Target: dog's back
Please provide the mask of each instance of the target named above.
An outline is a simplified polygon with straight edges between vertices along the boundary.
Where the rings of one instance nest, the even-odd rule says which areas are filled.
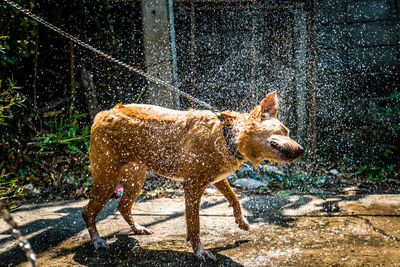
[[[184,165],[194,165],[198,162],[209,162],[213,157],[225,159],[224,154],[229,156],[223,137],[219,120],[212,112],[195,110],[183,111],[172,110],[152,105],[123,105],[119,104],[112,109],[101,112],[96,116],[92,128],[90,155],[91,162],[96,162],[106,153],[114,153],[118,162],[122,165],[131,161],[140,162],[150,170],[173,179],[183,179],[181,169],[186,169]],[[211,163],[215,166],[215,160]]]

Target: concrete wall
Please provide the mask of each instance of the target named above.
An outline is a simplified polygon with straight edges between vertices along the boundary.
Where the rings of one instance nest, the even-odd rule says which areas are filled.
[[[371,132],[378,128],[387,133],[390,129],[390,119],[383,114],[380,108],[389,105],[399,105],[390,98],[391,91],[400,90],[400,53],[399,49],[400,43],[399,35],[400,23],[400,0],[370,0],[366,1],[354,0],[318,0],[318,122],[321,138],[332,136],[330,133],[343,129],[345,138],[352,138],[357,139],[358,133],[366,137],[365,132]]]
[[[281,101],[281,116],[286,122],[295,124],[296,117],[295,112],[296,93],[295,78],[295,55],[293,43],[293,26],[294,16],[292,11],[286,10],[268,10],[264,8],[270,4],[266,2],[255,2],[251,4],[235,3],[196,3],[194,17],[193,19],[191,14],[190,3],[181,3],[175,4],[176,11],[175,15],[177,38],[179,76],[183,89],[221,109],[248,111],[262,100],[268,92],[277,91]],[[192,31],[191,23],[194,19],[194,31]]]
[[[262,9],[262,3],[254,2],[249,7],[260,5],[260,9],[243,8],[244,3],[196,3],[193,18],[190,3],[175,3],[175,17],[177,32],[178,60],[179,77],[185,90],[221,109],[248,110],[255,104],[262,99],[267,91],[277,90],[281,98],[281,118],[292,129],[297,138],[307,140],[311,135],[311,89],[310,54],[312,46],[307,40],[307,13],[299,10],[270,10]],[[330,138],[334,142],[343,137],[354,139],[372,137],[371,130],[378,136],[382,136],[382,132],[393,138],[390,126],[391,120],[381,112],[381,107],[396,104],[389,96],[395,89],[399,90],[400,78],[400,0],[317,0],[317,19],[318,74],[317,83],[317,118],[318,142],[322,144]]]

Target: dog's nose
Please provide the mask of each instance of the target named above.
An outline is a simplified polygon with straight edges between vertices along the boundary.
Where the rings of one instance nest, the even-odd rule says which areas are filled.
[[[305,152],[305,149],[301,146],[299,145],[297,148],[296,155],[297,153],[297,157],[298,157],[302,156]]]

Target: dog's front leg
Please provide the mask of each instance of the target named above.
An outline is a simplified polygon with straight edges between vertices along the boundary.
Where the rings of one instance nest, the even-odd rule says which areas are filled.
[[[185,184],[184,188],[185,194],[185,207],[186,211],[187,233],[187,240],[191,242],[191,245],[196,256],[200,260],[204,260],[209,259],[216,260],[216,257],[210,252],[204,249],[200,241],[200,224],[199,211],[200,207],[201,197],[205,188],[204,186],[200,186],[192,185]]]
[[[228,180],[225,177],[223,180],[214,184],[217,189],[221,192],[228,201],[233,208],[234,218],[235,216],[235,222],[240,226],[238,227],[244,230],[249,230],[250,226],[246,219],[242,214],[241,206],[239,201],[236,195],[233,191],[229,184]]]

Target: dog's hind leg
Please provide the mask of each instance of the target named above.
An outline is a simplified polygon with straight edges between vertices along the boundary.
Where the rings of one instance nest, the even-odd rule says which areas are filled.
[[[122,182],[124,189],[123,194],[121,198],[117,207],[123,217],[132,228],[135,233],[140,234],[153,234],[153,231],[142,226],[135,222],[132,216],[132,211],[131,211],[133,203],[135,202],[144,184],[146,178],[145,173],[146,169],[142,165],[132,162],[123,166],[120,171],[121,182]]]
[[[103,157],[104,158],[98,157],[101,159],[96,161],[91,161],[92,183],[92,189],[89,202],[82,212],[82,215],[84,219],[92,241],[95,248],[107,247],[106,243],[99,235],[96,226],[96,217],[106,204],[110,198],[116,187],[118,182],[118,168],[114,164],[115,161],[110,159],[111,158]]]
[[[244,230],[249,230],[250,228],[249,224],[245,218],[242,214],[241,206],[239,201],[236,195],[233,191],[229,184],[228,180],[225,177],[223,180],[218,182],[214,184],[217,189],[221,192],[228,201],[233,208],[234,218],[235,216],[235,222],[240,226],[238,227]]]

